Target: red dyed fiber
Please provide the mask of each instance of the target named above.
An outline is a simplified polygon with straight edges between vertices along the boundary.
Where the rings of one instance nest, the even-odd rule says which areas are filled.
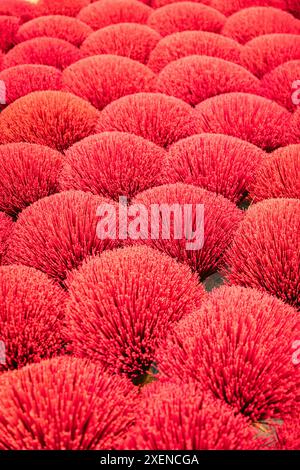
[[[262,92],[264,96],[275,101],[279,104],[285,107],[291,112],[297,109],[300,103],[300,81],[298,82],[300,75],[300,60],[295,60],[293,61],[289,61],[279,66],[270,72],[264,75],[261,81]]]
[[[174,3],[184,2],[187,0],[152,0],[152,7],[155,8],[160,8],[160,7]],[[199,3],[210,6],[212,0],[191,0],[192,2]]]
[[[91,105],[84,100],[71,94],[57,91],[44,91],[42,92],[35,92],[19,99],[7,107],[0,115],[0,143],[23,142],[34,143],[42,145],[46,145],[59,151],[64,151],[76,142],[91,134],[95,133],[95,127],[100,113]]]
[[[145,64],[147,64],[150,54],[162,37],[157,32],[145,25],[141,25],[136,23],[120,23],[122,24],[111,25],[94,32],[86,39],[82,45],[81,49],[84,54],[89,56],[101,54],[112,54],[127,57]]]
[[[36,10],[36,6],[29,2],[25,0],[1,0],[0,9],[0,15],[5,15],[12,16],[20,18],[20,22],[23,23],[30,20],[36,16],[37,14]]]
[[[141,2],[136,0],[101,0],[86,6],[88,7],[82,9],[78,15],[77,18],[90,26],[94,30],[98,30],[108,25],[120,23],[138,23],[143,24],[147,23],[148,18],[153,9]]]
[[[152,384],[144,390],[140,407],[141,411],[138,415],[136,425],[130,429],[126,443],[129,448],[136,450],[229,450],[250,450],[259,449],[262,445],[262,439],[258,438],[256,430],[246,418],[240,415],[235,415],[231,407],[219,400],[214,399],[210,394],[204,392],[196,382],[190,382],[186,384],[171,383],[164,383]]]
[[[276,428],[277,446],[277,450],[299,450],[300,446],[300,423],[299,410],[295,416],[285,418],[283,423],[278,423],[275,428]]]
[[[129,200],[138,193],[150,187],[159,185],[162,179],[162,175],[166,162],[167,154],[162,148],[147,140],[132,134],[117,132],[108,132],[88,137],[71,147],[66,153],[64,160],[63,169],[60,180],[61,189],[78,189],[109,197],[118,201],[120,196],[126,196]]]
[[[16,34],[19,28],[19,22],[20,22],[19,18],[12,16],[6,16],[2,15],[4,16],[0,16],[0,50],[4,51],[5,52],[11,48],[14,45],[15,41]]]
[[[297,18],[300,19],[300,6],[298,0],[286,0],[287,2],[288,8],[291,13]]]
[[[275,198],[291,198],[300,199],[300,188],[299,173],[298,175],[300,164],[300,145],[291,145],[289,146],[278,149],[262,161],[262,162],[258,169],[251,192],[252,199],[256,202],[266,199]]]
[[[17,216],[20,211],[39,199],[50,195],[58,191],[58,179],[60,174],[62,163],[62,155],[56,151],[44,146],[24,143],[18,143],[14,144],[0,145],[0,209],[13,217]]]
[[[138,0],[138,1],[147,5],[152,6],[151,4],[153,3],[153,0]],[[94,3],[100,1],[98,0],[90,0],[90,3]]]
[[[195,120],[195,126],[198,127],[198,132],[221,133],[243,139],[267,151],[273,150],[288,143],[288,134],[287,129],[290,122],[290,114],[287,110],[276,103],[265,98],[245,93],[229,93],[222,95],[213,97],[199,104],[194,112]]]
[[[233,202],[237,202],[243,198],[249,189],[254,179],[255,172],[262,159],[265,159],[265,153],[252,144],[233,137],[220,134],[200,134],[183,139],[171,146],[167,154],[168,158],[164,173],[164,178],[165,182],[172,183],[180,182],[195,185],[224,196]]]
[[[51,66],[31,64],[24,64],[6,69],[0,72],[0,80],[4,81],[6,88],[6,104],[10,104],[17,100],[17,99],[36,91],[49,90],[61,90],[62,86],[62,75],[61,71]]]
[[[291,117],[290,120],[287,132],[287,135],[288,143],[295,144],[296,144],[300,143],[300,108],[298,107],[297,109]]]
[[[60,358],[45,361],[4,375],[1,382],[0,399],[1,408],[0,425],[1,438],[0,445],[1,450],[96,450],[115,449],[123,440],[133,423],[137,403],[137,395],[131,384],[124,379],[103,374],[99,366],[79,359],[71,358]],[[16,420],[20,425],[15,426]]]
[[[77,48],[68,42],[57,38],[39,37],[25,41],[17,45],[7,53],[4,59],[4,68],[9,68],[17,65],[26,64],[39,64],[52,66],[61,70],[67,67],[71,64],[80,60],[83,56],[82,52]]]
[[[2,260],[3,256],[5,256],[10,236],[13,229],[13,224],[14,226],[12,219],[2,212],[0,212],[0,264],[2,264]]]
[[[298,20],[292,15],[279,9],[268,7],[251,7],[238,12],[228,18],[222,30],[222,34],[232,38],[242,44],[244,44],[258,36],[260,36],[275,33],[281,33],[300,34],[300,21]]]
[[[187,240],[183,237],[180,239],[174,239],[174,230],[170,229],[170,235],[169,239],[162,238],[162,230],[160,230],[158,239],[139,239],[136,243],[141,244],[145,244],[158,249],[175,258],[189,265],[193,270],[198,272],[200,278],[203,279],[216,271],[221,262],[224,251],[231,242],[234,234],[243,217],[243,213],[231,202],[221,196],[198,187],[180,183],[161,186],[147,190],[137,195],[132,204],[143,204],[150,211],[150,204],[167,204],[171,205],[176,204],[204,204],[204,244],[202,248],[197,250],[186,250],[186,244]],[[160,213],[160,228],[166,223]],[[144,223],[141,223],[141,236],[143,232]],[[144,214],[140,214],[141,221],[143,221]]]
[[[151,53],[148,63],[149,67],[156,72],[160,72],[165,66],[171,62],[184,57],[192,55],[200,55],[215,57],[242,65],[240,57],[243,48],[236,41],[211,32],[195,31],[184,31],[169,35],[162,39]]]
[[[197,276],[191,272],[188,267],[157,251],[147,247],[130,247],[123,249],[109,251],[87,261],[72,278],[69,288],[70,299],[66,311],[66,325],[65,332],[67,341],[71,343],[71,349],[76,356],[86,357],[94,361],[100,361],[104,367],[113,373],[125,374],[132,379],[147,374],[153,362],[155,351],[171,326],[201,304],[204,294],[203,288],[199,285]]]
[[[270,72],[283,63],[293,60],[300,60],[300,35],[290,34],[269,34],[255,38],[247,43],[243,51],[241,56],[244,64],[249,70],[260,78],[262,78],[266,73]]]
[[[153,12],[149,17],[147,24],[158,32],[162,36],[166,36],[176,32],[189,30],[198,31],[196,30],[204,31],[219,32],[225,24],[226,18],[221,13],[214,9],[202,4],[187,1],[170,4],[153,11]]]
[[[125,57],[110,55],[102,55],[85,58],[67,68],[63,73],[63,87],[65,91],[72,93],[88,101],[99,110],[102,109],[110,103],[124,96],[140,92],[154,91],[156,79],[156,75],[146,66],[138,62]]]
[[[0,266],[0,337],[5,345],[5,363],[0,362],[0,373],[12,369],[18,369],[28,364],[38,362],[42,359],[49,358],[61,353],[64,343],[62,332],[62,324],[64,313],[65,292],[54,284],[44,273],[25,266]],[[1,409],[0,423],[3,414]]]
[[[82,43],[92,32],[92,30],[89,26],[75,18],[73,18],[66,16],[55,15],[51,16],[45,16],[34,19],[21,26],[16,36],[16,42],[19,43],[35,38],[46,37],[56,38],[67,41],[75,46],[79,47]]]
[[[223,93],[236,92],[243,92],[247,93],[260,94],[260,81],[253,75],[241,66],[232,63],[219,58],[195,55],[191,55],[169,63],[159,74],[156,87],[158,92],[179,98],[194,106],[203,101],[209,98]]]
[[[300,178],[300,0],[0,0],[0,450],[147,450],[151,451],[242,450],[298,450],[300,446]],[[159,456],[158,463],[193,464],[193,455]]]
[[[137,93],[137,94],[126,96],[117,100],[106,107],[102,112],[99,119],[97,127],[97,132],[112,131],[116,131],[132,133],[152,141],[158,145],[164,147],[168,147],[178,140],[194,133],[195,127],[191,115],[191,107],[186,103],[181,100],[158,93]]]
[[[46,273],[59,282],[63,282],[69,271],[79,266],[87,256],[117,246],[118,242],[109,238],[102,240],[97,237],[96,228],[99,219],[96,214],[99,206],[106,203],[112,204],[112,201],[101,197],[80,191],[66,191],[41,199],[25,209],[20,215],[16,223],[7,254],[7,262],[23,264],[34,267]]]
[[[72,17],[76,16],[83,8],[90,4],[90,0],[39,0],[37,7],[37,9],[39,16],[48,15],[63,15],[67,16]]]
[[[211,6],[222,12],[224,15],[229,16],[237,12],[246,8],[257,6],[273,7],[278,9],[287,10],[287,0],[224,0],[210,0]]]
[[[256,204],[248,210],[236,233],[232,244],[225,257],[225,261],[228,266],[228,279],[231,284],[253,287],[270,293],[295,306],[300,306],[299,278],[300,260],[300,201],[296,199],[269,199]]]
[[[255,290],[238,287],[221,287],[214,290],[203,303],[201,308],[179,322],[171,332],[157,354],[157,366],[162,375],[172,379],[177,378],[183,382],[189,379],[196,380],[204,390],[209,390],[218,398],[230,405],[238,412],[248,417],[255,422],[275,418],[281,419],[286,415],[293,415],[299,399],[300,369],[295,367],[292,362],[292,343],[299,333],[298,312],[274,297]]]

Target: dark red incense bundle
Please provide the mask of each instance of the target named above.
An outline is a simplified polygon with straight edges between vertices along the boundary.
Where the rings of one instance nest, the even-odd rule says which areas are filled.
[[[119,23],[121,24],[110,25],[92,33],[84,42],[81,47],[82,52],[86,55],[90,56],[104,54],[112,54],[127,57],[147,65],[150,54],[162,37],[154,30],[145,25],[134,23]]]
[[[236,41],[211,32],[195,31],[182,31],[184,32],[175,33],[162,38],[150,55],[148,65],[154,72],[160,72],[165,66],[171,62],[184,57],[192,55],[208,56],[222,59],[242,65],[240,56],[243,49]]]
[[[257,437],[257,432],[248,419],[234,412],[231,407],[221,401],[216,399],[206,392],[196,382],[190,381],[184,384],[179,384],[175,382],[151,384],[143,390],[140,413],[138,413],[136,424],[130,431],[125,443],[130,449],[139,450],[181,450],[249,450],[260,449],[263,444],[262,439]]]
[[[261,89],[264,96],[272,100],[285,107],[292,112],[298,109],[300,102],[300,60],[292,60],[280,65],[270,72],[264,75],[264,76],[261,80]]]
[[[231,242],[235,232],[243,217],[243,213],[230,201],[221,196],[198,187],[186,184],[179,183],[166,185],[147,190],[137,195],[131,204],[140,205],[147,208],[148,214],[141,210],[140,219],[140,235],[135,243],[144,244],[156,248],[177,259],[189,265],[193,270],[198,272],[200,278],[203,279],[216,271],[220,265],[224,252]],[[155,217],[155,237],[146,236],[153,228],[153,218],[148,215],[151,211],[151,207],[159,206],[158,221]],[[162,210],[167,206],[170,212]],[[184,208],[186,204],[186,215],[184,215]]]
[[[109,104],[101,113],[97,127],[97,132],[112,131],[118,131],[131,133],[152,141],[156,144],[166,148],[178,140],[195,133],[195,128],[194,121],[191,116],[192,108],[182,100],[159,93],[140,93],[123,97]]]
[[[138,23],[143,24],[147,23],[148,18],[153,9],[141,2],[136,0],[101,0],[87,6],[81,10],[77,17],[77,18],[90,26],[95,31],[112,24],[125,23]]]
[[[201,308],[180,321],[170,332],[166,340],[157,353],[157,367],[161,374],[169,379],[176,379],[185,382],[189,379],[196,380],[204,390],[212,392],[215,396],[233,407],[235,411],[245,415],[255,422],[266,421],[273,418],[282,419],[295,413],[299,400],[300,368],[292,363],[292,344],[299,336],[299,314],[295,309],[272,296],[255,290],[238,287],[220,287],[212,292],[203,303]]]
[[[107,238],[99,238],[97,232],[97,225],[99,221],[97,214],[99,206],[107,207],[107,204],[113,205],[113,201],[94,195],[80,191],[66,191],[39,200],[24,210],[20,215],[15,225],[6,258],[6,262],[21,264],[34,267],[44,272],[58,282],[63,283],[69,271],[81,265],[82,261],[88,256],[119,245],[117,241],[109,231]]]
[[[180,182],[201,187],[222,195],[227,198],[236,203],[242,199],[248,191],[254,180],[255,173],[260,163],[265,157],[265,153],[252,144],[234,137],[218,134],[198,134],[179,141],[170,147],[164,173],[164,181],[168,183],[173,183]]]
[[[48,37],[61,39],[67,41],[75,46],[79,47],[86,38],[92,33],[92,29],[86,24],[78,20],[78,19],[60,15],[55,15],[51,16],[45,16],[34,19],[20,27],[16,36],[16,41],[19,43],[35,38]]]
[[[16,38],[16,34],[19,28],[20,23],[20,19],[18,17],[1,15],[0,18],[0,50],[5,52],[9,50],[14,45]]]
[[[62,86],[62,75],[61,71],[51,66],[31,64],[24,64],[16,66],[3,70],[0,74],[0,79],[5,83],[6,93],[6,104],[10,104],[17,100],[17,99],[27,95],[35,91],[52,90],[61,90]]]
[[[133,134],[117,132],[104,132],[87,138],[71,147],[66,153],[63,164],[63,168],[60,180],[60,185],[63,190],[70,189],[78,189],[109,197],[118,201],[120,196],[126,196],[129,200],[141,191],[160,184],[162,180],[162,174],[165,169],[167,154],[165,150],[151,142]]]
[[[210,5],[222,12],[224,15],[229,16],[237,12],[246,8],[257,6],[273,7],[278,9],[287,10],[288,6],[287,5],[287,0],[225,0],[227,1],[221,0],[210,0]]]
[[[287,129],[286,138],[289,144],[299,144],[300,142],[300,108],[298,107],[296,111],[294,113],[290,118],[289,124]]]
[[[229,283],[252,287],[268,292],[297,307],[300,303],[299,280],[300,254],[300,201],[296,199],[269,199],[256,204],[248,210],[236,233],[232,244],[225,258],[228,270]]]
[[[90,4],[91,0],[39,0],[38,4],[36,8],[40,16],[47,15],[64,15],[72,17],[76,16],[83,8]]]
[[[48,147],[34,144],[22,143],[11,143],[13,144],[0,145],[0,210],[5,212],[13,217],[17,217],[18,213],[37,200],[55,193],[59,190],[59,183],[58,181],[62,165],[62,155],[58,152]]]
[[[55,284],[43,273],[35,269],[24,266],[13,265],[0,267],[0,337],[5,346],[5,360],[0,362],[0,372],[12,369],[18,369],[28,364],[38,362],[46,358],[50,358],[61,353],[64,345],[62,331],[65,301],[65,292]],[[3,416],[1,409],[0,423]]]
[[[300,188],[299,173],[298,175],[300,164],[300,145],[291,145],[286,147],[280,148],[265,158],[262,161],[255,176],[251,191],[251,196],[255,202],[261,201],[265,199],[276,198],[291,198],[300,199]]]
[[[69,289],[70,299],[67,305],[65,335],[73,354],[99,362],[112,373],[124,374],[132,379],[145,380],[154,361],[155,351],[173,324],[191,312],[201,304],[205,291],[198,281],[198,277],[188,267],[157,251],[147,247],[130,247],[128,248],[108,251],[100,256],[88,259],[79,271],[72,274]]]
[[[8,68],[23,64],[38,64],[52,66],[62,70],[83,57],[82,52],[76,47],[68,42],[61,39],[46,37],[40,37],[28,40],[17,45],[7,53],[3,61],[4,68]]]
[[[166,36],[176,32],[189,30],[196,31],[209,31],[218,33],[225,24],[226,18],[218,11],[205,5],[195,2],[188,1],[184,2],[173,3],[165,6],[153,11],[149,17],[147,24],[163,36]]]
[[[26,0],[1,0],[0,9],[0,15],[5,15],[12,16],[20,18],[20,22],[23,23],[30,20],[36,16],[37,16],[36,5],[31,3]]]
[[[219,58],[195,55],[191,55],[169,63],[159,74],[156,87],[157,91],[162,93],[179,98],[194,106],[211,97],[225,93],[236,92],[241,92],[257,94],[261,94],[261,87],[260,82],[257,78],[244,68],[236,64]]]
[[[5,256],[9,241],[10,236],[12,232],[14,224],[12,219],[4,213],[0,211],[0,264],[2,264],[2,260],[3,256]]]
[[[228,18],[222,30],[222,34],[238,41],[239,43],[244,44],[253,39],[259,36],[276,33],[281,33],[300,34],[300,22],[291,14],[282,10],[270,7],[252,7],[241,10]]]
[[[290,113],[284,108],[272,101],[262,97],[245,93],[229,93],[211,98],[199,104],[194,113],[195,119],[194,123],[198,128],[198,132],[221,133],[239,138],[247,141],[267,151],[271,151],[281,146],[286,145],[289,141],[288,131],[287,130],[290,123]]]
[[[134,421],[138,400],[138,396],[132,384],[125,379],[109,376],[103,372],[99,366],[80,359],[66,357],[43,361],[39,364],[35,364],[16,371],[5,374],[1,377],[0,400],[1,411],[0,424],[0,449],[5,450],[97,450],[114,449],[121,445]],[[20,425],[15,426],[16,420]]]
[[[101,110],[110,103],[124,96],[140,92],[155,91],[156,75],[149,68],[142,64],[126,57],[122,57],[115,55],[100,55],[83,59],[77,62],[66,69],[63,74],[63,86],[64,90],[79,96],[85,99],[98,109]]]
[[[241,55],[242,60],[245,66],[253,73],[260,78],[280,65],[292,60],[300,60],[300,35],[292,34],[269,34],[254,38],[246,44]]]

